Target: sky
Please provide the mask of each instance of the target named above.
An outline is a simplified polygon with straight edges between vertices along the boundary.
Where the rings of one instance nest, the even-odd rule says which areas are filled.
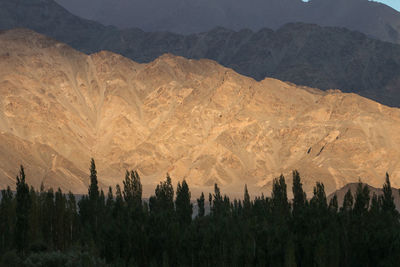
[[[400,11],[400,0],[380,0],[378,1],[386,4]]]
[[[390,6],[395,9],[399,11],[400,11],[400,0],[370,0],[373,1],[380,2]],[[304,2],[308,2],[310,0],[303,0]]]

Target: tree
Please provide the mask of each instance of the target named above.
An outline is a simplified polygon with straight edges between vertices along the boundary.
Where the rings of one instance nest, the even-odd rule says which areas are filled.
[[[304,211],[305,206],[307,201],[306,194],[303,190],[303,189],[300,176],[297,170],[293,171],[293,185],[292,189],[293,193],[293,215],[296,216],[299,212]]]
[[[329,203],[329,207],[328,205],[329,210],[335,214],[337,213],[338,209],[338,200],[336,192],[333,197],[331,199]]]
[[[294,253],[296,257],[296,262],[298,266],[303,266],[307,258],[307,253],[310,253],[305,248],[305,240],[307,240],[307,228],[309,224],[307,220],[306,207],[307,203],[306,194],[303,189],[300,176],[297,171],[293,171],[292,175],[293,177],[293,188],[292,186],[293,197],[292,221],[294,236],[293,244],[295,247]]]
[[[394,197],[393,197],[391,185],[389,175],[390,174],[386,173],[386,180],[384,185],[383,186],[383,194],[381,197],[381,201],[382,211],[394,214],[397,214],[396,208],[394,202]]]
[[[52,245],[53,240],[54,226],[54,218],[55,214],[54,201],[54,193],[52,188],[51,188],[46,191],[48,192],[43,192],[43,200],[42,198],[43,204],[42,227],[42,231],[44,239],[44,242],[49,245]]]
[[[172,247],[176,246],[177,235],[178,231],[176,227],[176,219],[174,205],[174,191],[169,174],[167,174],[166,180],[159,183],[155,190],[155,196],[152,196],[149,201],[150,211],[149,223],[153,226],[149,230],[149,241],[150,245],[149,249],[153,252],[154,258],[158,260],[158,265],[162,264],[164,256],[167,256],[173,266],[176,252]]]
[[[351,265],[359,265],[366,266],[369,264],[368,253],[368,248],[375,245],[370,243],[370,234],[368,230],[368,222],[370,218],[367,218],[368,214],[370,198],[370,193],[369,189],[367,185],[364,186],[360,181],[357,186],[355,197],[355,201],[351,219],[350,223],[347,228],[349,229],[351,234],[351,238],[349,241],[352,253],[351,260],[354,263]]]
[[[211,196],[212,201],[212,205],[211,209],[213,216],[222,216],[224,212],[224,202],[223,197],[217,184],[215,182],[214,189],[214,193],[212,197]]]
[[[287,196],[287,188],[284,176],[282,175],[278,178],[274,179],[273,184],[272,197],[271,201],[272,215],[270,219],[271,221],[271,229],[269,233],[268,244],[268,248],[271,259],[271,266],[283,266],[286,261],[286,251],[288,246],[288,242],[291,242],[291,235],[289,227],[290,211],[290,207]]]
[[[204,217],[205,213],[205,197],[203,192],[202,191],[200,198],[197,199],[198,211],[198,217]]]
[[[290,207],[289,204],[287,196],[287,186],[285,182],[285,178],[282,174],[279,178],[274,179],[273,185],[272,198],[272,205],[274,213],[282,218],[289,218]]]
[[[371,201],[370,213],[376,216],[378,216],[380,212],[381,208],[380,198],[377,196],[375,192],[374,191]]]
[[[314,195],[310,202],[311,206],[317,210],[317,211],[322,212],[326,211],[328,207],[327,202],[326,194],[324,188],[324,184],[322,183],[317,182],[316,186],[314,188]]]
[[[128,205],[133,207],[136,209],[140,208],[142,204],[142,185],[141,183],[139,174],[135,171],[132,170],[131,172],[126,171],[126,174],[125,179],[123,182],[124,188],[123,193],[124,199],[128,204]]]
[[[8,186],[6,190],[2,190],[1,193],[0,216],[0,251],[7,251],[14,246],[15,220],[16,216],[15,211],[15,200],[11,188]]]
[[[252,203],[251,202],[249,193],[247,187],[247,185],[246,184],[244,190],[243,207],[244,213],[243,213],[246,218],[249,218],[251,214]]]
[[[165,181],[161,181],[157,186],[155,190],[155,196],[152,197],[150,203],[150,210],[153,212],[160,212],[172,214],[174,210],[174,191],[169,174],[168,173]]]
[[[75,197],[72,193],[73,192],[69,192],[68,195],[67,205],[66,210],[66,214],[68,222],[67,225],[67,234],[66,238],[68,245],[72,245],[74,241],[78,238],[79,234],[78,229],[79,231],[79,221],[77,209],[77,205]]]
[[[16,186],[17,184],[16,193],[16,223],[15,232],[16,244],[18,252],[24,254],[26,249],[28,246],[28,236],[29,222],[28,220],[29,216],[29,212],[31,204],[29,192],[29,187],[25,179],[26,179],[23,166],[21,164],[20,170],[20,174],[16,177],[17,181]]]
[[[90,183],[88,191],[89,199],[92,203],[96,203],[99,197],[99,190],[98,185],[97,172],[95,162],[93,158],[91,159],[90,174]]]
[[[348,212],[352,211],[353,207],[353,200],[354,202],[353,196],[350,189],[348,189],[348,190],[344,197],[343,204],[341,208],[341,211],[344,212]]]
[[[60,188],[56,191],[55,196],[55,201],[54,232],[53,239],[54,239],[53,243],[58,250],[63,250],[65,247],[65,233],[67,229],[65,227],[66,223],[65,219],[66,213],[66,198],[64,194],[62,192]]]
[[[354,208],[353,210],[356,215],[360,216],[367,213],[369,209],[370,199],[370,191],[367,185],[363,185],[360,180],[358,184],[355,197],[355,201]]]
[[[189,225],[192,219],[193,206],[190,201],[191,199],[191,194],[188,185],[185,180],[183,180],[181,185],[179,181],[178,183],[175,204],[177,217],[179,222],[184,225]]]

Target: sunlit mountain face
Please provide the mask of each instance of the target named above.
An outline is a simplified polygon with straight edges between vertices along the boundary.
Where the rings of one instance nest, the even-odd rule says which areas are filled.
[[[200,59],[205,58],[214,60],[226,67],[233,69],[241,74],[260,80],[271,77],[301,85],[322,89],[339,89],[344,92],[353,92],[390,106],[398,107],[400,102],[399,86],[400,60],[400,49],[398,45],[377,40],[361,33],[338,27],[329,27],[300,23],[289,23],[274,31],[267,28],[255,32],[247,29],[236,31],[219,27],[203,33],[186,35],[164,32],[145,32],[139,29],[119,30],[114,27],[107,27],[95,22],[82,19],[73,15],[53,1],[37,1],[19,2],[4,0],[0,2],[2,15],[0,19],[0,29],[8,29],[16,27],[26,27],[66,43],[82,52],[89,54],[105,50],[112,51],[142,63],[151,62],[165,53],[170,53],[188,58]]]
[[[288,175],[296,168],[305,176],[304,188],[310,194],[316,181],[323,181],[327,192],[332,192],[350,182],[357,182],[358,177],[365,177],[364,182],[379,187],[386,171],[390,168],[396,187],[400,170],[397,165],[400,124],[399,109],[390,108],[354,94],[346,94],[336,90],[326,92],[267,78],[259,82],[241,75],[210,60],[191,60],[171,55],[165,55],[147,64],[140,64],[110,52],[101,52],[88,56],[58,42],[28,30],[12,30],[0,34],[1,70],[0,76],[2,100],[0,112],[2,153],[0,157],[1,170],[5,175],[1,181],[3,187],[14,183],[13,178],[17,162],[23,163],[30,172],[29,182],[37,187],[42,183],[84,194],[88,182],[85,175],[91,156],[97,159],[100,186],[105,187],[120,183],[126,169],[132,168],[139,172],[147,188],[153,188],[168,171],[175,183],[184,178],[196,189],[205,191],[217,183],[234,194],[241,194],[245,182],[254,193],[271,189],[274,178],[282,173]]]
[[[0,266],[32,267],[37,266],[117,267],[256,266],[398,267],[400,260],[400,138],[400,19],[398,11],[381,3],[364,0],[113,0],[0,0]]]

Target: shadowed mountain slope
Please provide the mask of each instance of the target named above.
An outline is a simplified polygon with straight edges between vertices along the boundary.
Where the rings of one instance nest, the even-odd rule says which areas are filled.
[[[287,23],[296,22],[314,23],[323,26],[329,26],[344,27],[362,32],[370,36],[386,41],[400,43],[400,13],[386,5],[368,0],[313,0],[306,2],[299,0],[255,0],[251,1],[239,0],[156,0],[143,1],[139,0],[55,0],[72,12],[80,16],[98,21],[107,25],[114,25],[124,28],[138,27],[147,31],[169,31],[183,33],[194,33],[208,31],[217,26],[238,30],[248,28],[257,31],[265,27],[277,29]]]
[[[91,157],[96,158],[101,186],[120,183],[126,169],[137,169],[142,177],[143,184],[152,189],[169,172],[175,181],[185,178],[194,189],[209,189],[215,183],[222,185],[227,193],[242,195],[243,186],[246,182],[253,193],[270,189],[273,178],[283,173],[287,175],[297,168],[304,178],[305,189],[310,192],[316,181],[323,181],[329,193],[362,177],[366,183],[379,187],[386,172],[392,173],[393,186],[399,186],[400,168],[397,160],[400,156],[400,110],[387,107],[357,95],[331,91],[327,92],[268,79],[258,82],[208,60],[190,60],[170,55],[165,55],[148,64],[140,64],[110,52],[101,52],[88,56],[54,40],[31,31],[24,29],[1,32],[0,39],[0,186],[12,185],[19,164],[25,164],[30,184],[38,186],[43,180],[47,186],[60,186],[78,193],[86,192],[88,164]]]
[[[337,195],[339,207],[343,206],[343,201],[345,196],[348,191],[349,190],[350,190],[354,198],[354,200],[356,195],[358,184],[359,183],[350,183],[336,191],[330,195],[328,197],[328,202],[335,194]],[[400,198],[399,189],[395,188],[392,188],[392,193],[397,210],[399,210],[400,212]],[[374,195],[372,194],[376,194],[378,197],[384,194],[383,193],[382,187],[377,188],[367,185],[369,189],[370,193],[370,201]],[[384,179],[381,180],[384,181]]]

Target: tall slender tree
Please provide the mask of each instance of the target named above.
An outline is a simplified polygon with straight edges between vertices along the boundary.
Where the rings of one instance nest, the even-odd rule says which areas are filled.
[[[306,194],[303,190],[303,189],[299,172],[295,170],[292,175],[293,175],[293,185],[292,189],[293,195],[293,215],[296,216],[299,212],[304,210],[307,201]]]
[[[191,223],[193,210],[193,206],[191,203],[191,193],[189,189],[189,187],[185,180],[183,180],[182,183],[178,182],[176,194],[175,206],[178,219],[179,222],[184,225],[188,225]]]
[[[128,205],[133,207],[136,209],[140,208],[142,205],[142,186],[139,174],[135,171],[132,170],[131,172],[126,171],[125,179],[123,182],[124,189],[123,192],[124,199],[128,204]]]
[[[197,200],[198,212],[198,217],[204,217],[205,213],[205,197],[203,191],[200,196]]]
[[[98,184],[97,173],[95,161],[92,157],[91,161],[90,172],[90,183],[88,191],[89,200],[93,203],[95,203],[98,201],[99,197],[100,194]]]
[[[387,172],[386,175],[385,183],[383,186],[383,194],[381,197],[381,201],[382,211],[387,212],[394,214],[396,214],[397,213],[396,208],[394,203],[394,199],[389,175]]]
[[[343,200],[343,204],[341,208],[341,211],[344,212],[351,212],[353,208],[354,200],[352,193],[350,189],[349,188],[345,195]]]
[[[244,191],[243,206],[244,216],[248,218],[251,214],[252,205],[249,193],[247,188],[247,184],[245,184]]]
[[[23,166],[21,164],[20,170],[20,174],[16,177],[17,182],[16,195],[16,221],[15,234],[17,250],[23,254],[26,252],[28,245],[29,213],[31,205],[30,197],[29,192],[29,187],[27,183]]]

